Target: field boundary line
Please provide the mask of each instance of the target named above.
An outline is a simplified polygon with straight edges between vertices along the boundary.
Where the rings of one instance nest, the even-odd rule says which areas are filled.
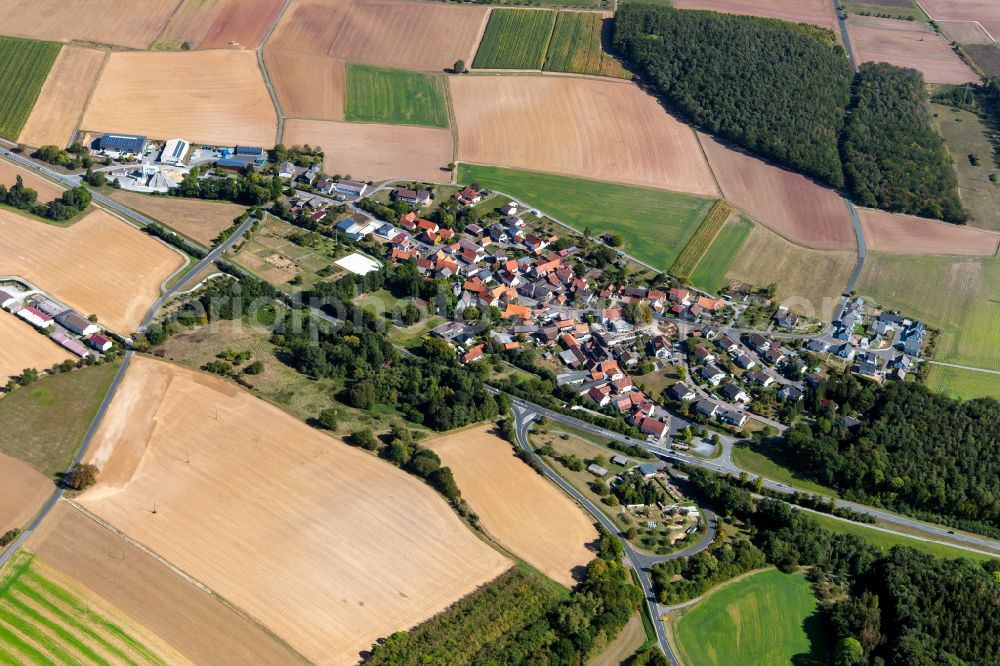
[[[284,0],[284,4],[261,39],[259,46],[255,49],[259,68],[276,113],[277,121],[275,144],[282,143],[285,118],[265,63],[264,50],[267,42],[290,5],[291,0]]]
[[[493,6],[488,6],[476,37],[473,43],[471,52],[466,61],[467,65],[466,70],[471,71],[473,62],[481,45],[481,42],[484,36],[494,8]]]
[[[719,180],[714,170],[702,143],[700,133],[693,125],[688,125],[690,129],[695,135],[695,139],[701,153],[703,159],[706,164],[715,184],[721,199],[728,201],[727,196],[723,189]],[[746,211],[740,211],[744,213]],[[735,205],[732,204],[736,209]]]
[[[153,50],[153,47],[160,42],[162,37],[166,34],[183,5],[185,4],[186,0],[179,0],[170,14],[165,21],[161,30],[153,39],[151,43],[147,46],[146,50]]]

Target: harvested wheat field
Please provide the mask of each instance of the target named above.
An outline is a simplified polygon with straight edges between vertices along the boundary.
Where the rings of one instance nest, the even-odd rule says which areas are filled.
[[[868,248],[872,251],[905,254],[992,256],[996,254],[1000,233],[908,215],[898,214],[873,209],[857,208]]]
[[[494,434],[494,425],[466,430],[428,441],[426,445],[439,455],[443,464],[451,467],[464,498],[479,517],[481,525],[492,537],[546,575],[569,587],[576,583],[575,577],[594,556],[586,545],[595,542],[598,536],[592,519],[565,494],[515,456],[511,444]]]
[[[240,663],[292,664],[305,662],[301,656],[239,612],[188,580],[148,553],[100,524],[69,502],[60,502],[42,525],[27,542],[26,547],[48,566],[103,599],[136,624],[143,627],[186,659],[195,664]]]
[[[105,51],[66,45],[61,50],[48,76],[30,116],[18,139],[19,143],[29,146],[38,147],[51,144],[63,147],[67,145],[78,123],[107,56]]]
[[[6,384],[10,377],[18,375],[26,368],[33,368],[43,370],[63,361],[75,357],[51,340],[44,334],[38,332],[28,323],[5,311],[0,311],[0,384]]]
[[[227,599],[312,661],[324,664],[350,664],[378,638],[414,626],[505,571],[512,563],[480,541],[431,487],[389,464],[311,428],[222,379],[139,356],[132,363],[87,456],[103,470],[98,484],[78,499],[82,505]]]
[[[82,127],[90,131],[114,131],[142,134],[159,139],[182,137],[192,142],[225,145],[243,144],[269,147],[275,144],[277,117],[259,69],[255,51],[217,50],[192,52],[113,52],[102,73],[82,121]]]
[[[179,197],[155,197],[125,190],[115,190],[110,194],[111,198],[156,220],[187,237],[207,246],[224,230],[231,226],[236,218],[244,212],[244,207],[228,202],[178,198]]]
[[[23,528],[32,518],[55,489],[53,482],[20,460],[0,454],[0,477],[3,481],[0,485],[0,535],[13,528]],[[4,340],[4,334],[0,330],[0,340]],[[6,340],[2,344],[6,347]]]
[[[23,182],[26,187],[33,189],[37,192],[39,201],[47,202],[62,196],[64,190],[57,184],[5,160],[0,159],[0,184],[9,187],[16,182],[17,176],[21,176]]]
[[[801,175],[767,163],[743,152],[726,147],[707,135],[699,134],[699,138],[726,199],[743,210],[755,220],[796,243],[818,249],[852,249],[856,247],[855,235],[846,202],[834,191],[818,184]]]
[[[679,9],[701,9],[733,14],[748,15],[780,19],[792,22],[808,23],[832,30],[836,33],[838,29],[833,3],[825,0],[796,0],[792,3],[788,0],[674,0],[673,6]]]
[[[777,286],[776,299],[797,313],[816,319],[829,319],[848,281],[856,262],[856,253],[849,251],[813,250],[790,242],[764,227],[756,225],[726,275],[728,281],[747,282],[758,288],[763,288],[773,283]]]
[[[920,4],[924,11],[932,18],[936,20],[977,21],[990,33],[994,40],[1000,40],[1000,4],[993,0],[920,0]]]
[[[268,48],[264,50],[264,61],[277,96],[283,115],[287,118],[298,118],[324,120],[344,120],[345,73],[343,61],[326,56],[292,51],[285,51]]]
[[[121,334],[129,334],[137,328],[146,312],[159,296],[161,283],[186,262],[176,251],[102,210],[94,210],[70,227],[60,228],[0,208],[0,226],[3,230],[5,243],[0,255],[0,274],[21,276],[86,315],[96,313],[103,325]]]
[[[939,21],[938,25],[945,37],[951,41],[961,44],[993,44],[994,40],[978,22],[972,21]]]
[[[459,137],[459,159],[465,162],[533,170],[652,187],[705,196],[718,196],[717,187],[691,128],[669,115],[655,100],[630,82],[570,77],[565,76],[449,76]]]
[[[241,48],[254,49],[258,47],[265,33],[283,5],[283,0],[183,0],[157,42],[158,46],[164,48],[180,48],[186,42],[191,49]]]
[[[388,0],[295,0],[282,17],[268,42],[268,48],[305,52],[335,57],[346,61],[422,71],[441,71],[460,59],[471,63],[476,45],[484,29],[489,11],[487,7]]]
[[[956,84],[979,81],[979,77],[959,57],[942,37],[932,31],[928,25],[922,22],[868,17],[852,17],[846,22],[856,58],[861,62],[887,62],[902,67],[914,68],[922,72],[927,83]]]
[[[60,42],[76,41],[109,44],[136,49],[144,49],[150,47],[181,0],[0,0],[0,28],[3,34]]]
[[[288,120],[285,124],[283,140],[286,145],[308,144],[321,147],[325,150],[324,172],[345,175],[364,180],[411,179],[437,181],[447,180],[451,177],[444,167],[453,160],[453,134],[448,130],[424,127],[362,123],[329,122],[309,120]]]

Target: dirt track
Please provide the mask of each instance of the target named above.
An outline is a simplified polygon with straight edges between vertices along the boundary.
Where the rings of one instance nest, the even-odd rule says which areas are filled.
[[[998,233],[966,226],[945,223],[940,221],[870,209],[858,208],[858,213],[869,249],[874,251],[907,254],[993,256],[996,252],[1000,238]]]
[[[65,45],[61,50],[49,74],[31,114],[18,139],[19,143],[35,147],[52,144],[61,147],[67,145],[84,109],[88,97],[96,81],[107,55],[105,51]]]
[[[574,574],[579,574],[595,554],[586,546],[596,541],[597,533],[592,519],[567,496],[515,456],[512,446],[492,432],[494,426],[490,425],[463,431],[428,441],[427,445],[441,457],[443,463],[451,467],[464,498],[478,515],[483,528],[507,548],[553,579],[569,587],[575,584]]]
[[[887,62],[902,67],[914,68],[922,72],[927,83],[958,84],[978,81],[979,77],[965,64],[940,35],[933,32],[926,24],[912,21],[866,17],[852,17],[847,21],[848,30],[855,55],[859,62]]]
[[[311,428],[220,379],[139,356],[135,359],[92,445],[89,458],[105,470],[98,485],[80,498],[80,503],[199,580],[269,628],[309,659],[322,664],[350,664],[378,638],[417,624],[506,570],[511,563],[477,539],[430,486],[382,461]]]

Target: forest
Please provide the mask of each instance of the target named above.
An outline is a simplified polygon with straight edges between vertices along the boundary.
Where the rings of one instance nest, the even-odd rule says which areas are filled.
[[[837,141],[844,124],[844,109],[849,104],[852,74],[849,62],[829,31],[783,21],[628,3],[619,8],[615,20],[614,47],[658,95],[698,127],[781,164],[786,165],[838,188],[844,183]]]
[[[860,205],[962,223],[968,218],[958,197],[956,176],[942,139],[930,125],[922,74],[916,70],[897,67],[886,63],[863,63],[857,76],[854,96],[843,138],[843,156],[848,188],[854,201]]]
[[[812,424],[801,424],[788,430],[776,445],[779,453],[801,475],[839,490],[846,497],[882,505],[900,512],[993,535],[1000,534],[1000,448],[1000,403],[991,398],[961,402],[933,392],[920,384],[896,382],[881,387],[849,375],[834,376],[808,395],[807,408],[817,417]],[[853,430],[843,426],[843,415],[859,415],[862,424]],[[823,408],[822,401],[831,399],[840,409]]]

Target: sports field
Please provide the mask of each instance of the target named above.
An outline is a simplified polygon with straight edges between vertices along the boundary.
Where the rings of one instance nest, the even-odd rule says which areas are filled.
[[[27,121],[51,68],[59,53],[61,45],[54,43],[0,36],[0,135],[12,139],[16,139]]]
[[[472,66],[479,69],[514,69],[541,70],[556,21],[556,12],[545,10],[507,9],[493,9],[487,27],[475,56]]]
[[[775,664],[819,665],[827,663],[829,644],[825,623],[819,615],[809,582],[800,574],[791,575],[769,570],[747,576],[714,591],[678,619],[673,631],[683,663],[702,666],[739,664],[743,666],[771,666]]]
[[[935,128],[945,140],[945,145],[952,159],[959,185],[958,192],[963,205],[971,213],[970,226],[1000,231],[1000,185],[989,180],[991,176],[1000,179],[1000,169],[989,137],[992,132],[976,114],[938,104],[931,104],[932,121]]]
[[[700,261],[721,231],[732,211],[728,203],[719,200],[712,208],[704,220],[678,256],[670,270],[672,275],[685,280],[689,278]]]
[[[532,172],[467,164],[461,164],[458,179],[463,183],[477,182],[484,187],[504,192],[581,231],[590,226],[594,237],[604,232],[617,233],[625,240],[624,251],[661,270],[667,270],[699,226],[713,204],[713,200],[652,189],[627,186]]]
[[[998,324],[1000,320],[1000,258],[923,256],[869,253],[857,287],[857,293],[872,298],[884,306],[896,309],[943,331],[936,347],[935,360],[1000,371],[1000,347],[997,343]]]
[[[442,75],[420,73],[365,65],[349,64],[346,68],[346,94],[344,116],[347,121],[353,121],[418,125],[445,128],[449,126],[446,99],[447,93]]]
[[[64,664],[93,665],[115,663],[142,665],[152,665],[177,663],[178,655],[128,622],[127,618],[110,610],[103,601],[82,587],[69,588],[66,580],[28,554],[19,552],[5,568],[0,579],[0,662],[7,664]]]
[[[35,147],[52,144],[62,147],[67,144],[80,119],[87,101],[107,56],[106,51],[65,45],[60,52],[43,86],[37,102],[18,138],[19,143]]]
[[[591,12],[563,11],[558,13],[555,26],[545,59],[544,70],[549,71],[587,74],[629,79],[631,75],[621,63],[603,49],[605,33],[610,31],[611,20],[601,13]]]
[[[936,365],[931,367],[927,382],[928,387],[935,391],[943,393],[953,398],[970,399],[985,397],[992,397],[1000,401],[1000,375],[972,371]]]
[[[745,243],[754,227],[753,223],[747,218],[739,215],[738,219],[730,219],[720,232],[691,275],[691,283],[698,288],[710,293],[716,293],[728,284],[726,276],[732,265]]]

